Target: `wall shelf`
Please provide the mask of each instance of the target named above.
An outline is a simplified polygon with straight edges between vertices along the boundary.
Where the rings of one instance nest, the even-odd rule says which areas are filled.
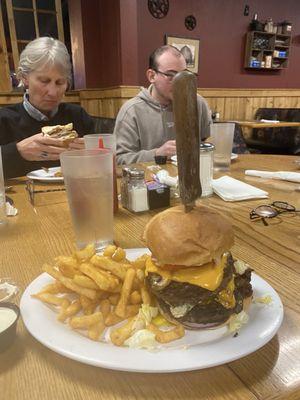
[[[272,71],[286,69],[288,65],[288,61],[290,53],[291,35],[279,34],[260,31],[252,31],[247,33],[245,55],[244,68],[248,69],[263,70],[270,70]],[[279,55],[281,51],[282,55]]]

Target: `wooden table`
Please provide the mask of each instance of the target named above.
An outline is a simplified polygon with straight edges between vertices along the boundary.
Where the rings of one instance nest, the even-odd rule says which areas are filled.
[[[172,374],[144,374],[120,372],[85,365],[63,357],[48,349],[35,340],[27,331],[20,320],[18,326],[17,338],[13,347],[0,355],[0,398],[10,400],[37,400],[86,399],[90,400],[143,399],[218,399],[226,400],[289,399],[300,399],[300,303],[299,299],[300,281],[300,216],[294,217],[286,216],[272,220],[268,227],[259,222],[249,222],[249,211],[258,205],[275,200],[286,200],[300,209],[300,193],[294,190],[300,185],[281,181],[266,180],[244,176],[244,169],[286,170],[297,171],[296,156],[239,155],[238,159],[232,163],[230,175],[270,192],[270,199],[227,203],[215,196],[202,200],[204,204],[210,205],[229,217],[233,223],[236,237],[233,254],[249,263],[259,275],[268,281],[278,293],[283,301],[285,314],[283,323],[277,335],[266,345],[255,353],[229,364],[204,370]],[[57,192],[57,202],[49,202],[49,193],[39,194],[41,204],[34,209],[27,199],[23,183],[13,184],[16,192],[10,195],[19,211],[19,216],[10,219],[8,226],[0,231],[1,260],[0,265],[1,277],[10,276],[18,282],[22,290],[41,273],[41,264],[52,261],[55,256],[69,253],[74,250],[74,238],[65,193]],[[121,209],[115,219],[115,239],[117,244],[125,248],[145,246],[141,238],[144,226],[154,212],[136,215]],[[175,167],[170,164],[169,169],[176,173]]]
[[[252,129],[256,128],[259,129],[273,128],[292,127],[300,127],[300,122],[286,122],[284,121],[276,123],[269,122],[251,121],[232,121],[236,123],[237,123],[241,126],[243,133],[243,135],[247,143],[251,140],[252,136]]]

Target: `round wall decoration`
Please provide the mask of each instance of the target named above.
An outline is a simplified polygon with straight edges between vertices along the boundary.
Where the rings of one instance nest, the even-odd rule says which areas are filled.
[[[158,19],[164,18],[167,14],[169,10],[169,0],[148,0],[148,9],[152,16]]]
[[[196,26],[197,22],[195,17],[192,15],[190,15],[185,18],[185,27],[189,30],[193,30]]]

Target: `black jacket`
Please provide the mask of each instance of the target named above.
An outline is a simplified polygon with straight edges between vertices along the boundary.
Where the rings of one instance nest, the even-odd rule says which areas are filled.
[[[56,115],[48,121],[38,121],[32,118],[25,110],[22,103],[5,107],[0,109],[0,142],[2,153],[3,170],[5,179],[26,175],[30,171],[38,169],[42,167],[50,167],[59,165],[59,161],[27,161],[21,157],[16,147],[16,143],[35,134],[40,133],[43,126],[50,125],[66,124],[72,122],[75,129],[81,137],[86,134],[94,133],[94,124],[92,119],[83,108],[78,105],[63,103],[60,104]]]

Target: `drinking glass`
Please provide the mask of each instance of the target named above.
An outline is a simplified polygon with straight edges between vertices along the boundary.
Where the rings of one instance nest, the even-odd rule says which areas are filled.
[[[113,150],[114,154],[116,153],[116,140],[115,135],[111,134],[103,133],[99,134],[93,134],[85,135],[84,138],[85,147],[86,149],[105,148]]]
[[[108,149],[99,149],[97,150],[77,150],[64,152],[60,156],[62,171],[66,188],[71,215],[78,247],[82,248],[90,243],[94,243],[97,251],[100,251],[109,244],[113,242],[113,152]]]
[[[85,149],[93,149],[104,148],[109,149],[113,151],[113,191],[114,195],[113,199],[114,209],[115,214],[118,210],[118,197],[117,188],[116,165],[116,158],[115,160],[116,152],[116,139],[115,135],[106,133],[99,134],[93,134],[85,135],[84,137]]]
[[[211,125],[211,135],[212,141],[215,147],[214,152],[214,170],[219,171],[227,171],[230,169],[231,157],[232,150],[235,125],[234,123],[217,123]]]

